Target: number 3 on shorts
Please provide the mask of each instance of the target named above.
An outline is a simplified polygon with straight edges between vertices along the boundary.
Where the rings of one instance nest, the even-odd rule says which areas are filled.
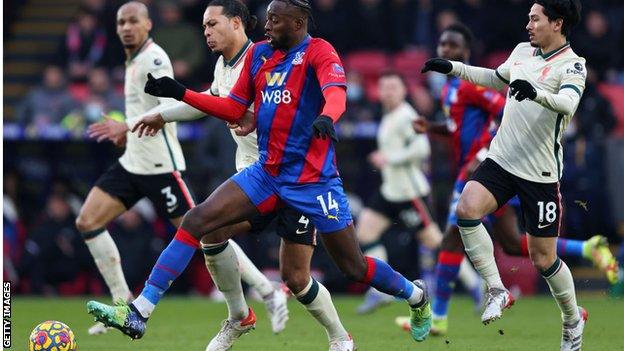
[[[555,221],[557,217],[557,211],[556,213],[557,207],[555,203],[556,202],[549,202],[544,205],[544,201],[538,201],[537,203],[538,207],[539,217],[538,223],[543,223],[545,218],[547,222],[551,223]]]
[[[316,198],[319,202],[325,216],[329,214],[328,210],[336,209],[336,213],[339,209],[338,204],[332,197],[332,196],[331,192],[327,192],[327,204],[329,204],[329,207],[326,206],[326,203],[324,198],[322,194],[317,196]]]

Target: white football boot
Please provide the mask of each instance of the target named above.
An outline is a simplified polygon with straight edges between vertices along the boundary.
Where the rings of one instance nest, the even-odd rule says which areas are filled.
[[[353,351],[357,350],[354,343],[353,339],[350,334],[349,336],[349,340],[338,340],[330,341],[329,347],[329,351]]]
[[[565,323],[563,323],[561,344],[560,351],[580,351],[582,343],[582,337],[584,326],[588,318],[588,313],[584,308],[579,306],[579,314],[580,318],[578,322],[573,325],[568,325]]]
[[[513,296],[507,289],[489,288],[486,294],[487,299],[485,304],[485,308],[481,318],[482,323],[486,325],[495,320],[501,318],[504,309],[510,308],[515,302]]]
[[[230,349],[234,343],[239,337],[255,328],[256,317],[252,309],[250,307],[248,317],[240,321],[235,321],[227,319],[222,322],[222,327],[218,334],[211,340],[206,349],[206,351],[226,351]]]

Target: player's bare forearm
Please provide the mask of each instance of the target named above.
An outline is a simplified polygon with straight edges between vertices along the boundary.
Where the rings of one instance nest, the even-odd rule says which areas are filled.
[[[143,136],[154,136],[158,131],[164,127],[165,122],[161,114],[158,113],[150,115],[144,117],[138,122],[132,128],[131,132],[136,133],[139,138]]]
[[[107,140],[114,141],[120,139],[125,136],[129,129],[125,123],[119,122],[113,120],[107,116],[103,116],[105,117],[104,121],[92,124],[88,128],[87,132],[89,137],[97,140],[98,143]]]
[[[243,116],[247,108],[248,107],[230,98],[224,98],[200,93],[187,89],[182,100],[189,105],[207,114],[231,123],[237,123]]]

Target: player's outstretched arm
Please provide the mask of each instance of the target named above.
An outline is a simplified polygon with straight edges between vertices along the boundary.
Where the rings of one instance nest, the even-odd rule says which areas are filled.
[[[445,74],[453,75],[469,81],[478,85],[489,87],[493,88],[497,90],[502,90],[507,83],[497,75],[495,70],[468,65],[458,61],[452,61],[440,58],[433,58],[425,62],[425,64],[421,70],[421,73],[425,73],[429,71],[433,71]]]
[[[172,78],[168,77],[162,77],[157,79],[148,73],[148,80],[145,85],[144,92],[154,96],[175,98],[182,101],[205,113],[220,119],[230,122],[236,122],[241,118],[248,107],[229,98],[222,98],[196,92],[189,89]]]

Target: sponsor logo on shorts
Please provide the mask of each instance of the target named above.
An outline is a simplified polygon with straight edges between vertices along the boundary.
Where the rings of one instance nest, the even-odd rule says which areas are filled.
[[[538,224],[538,229],[542,229],[547,227],[549,226],[553,224],[551,223],[545,224],[545,225],[541,223]]]

